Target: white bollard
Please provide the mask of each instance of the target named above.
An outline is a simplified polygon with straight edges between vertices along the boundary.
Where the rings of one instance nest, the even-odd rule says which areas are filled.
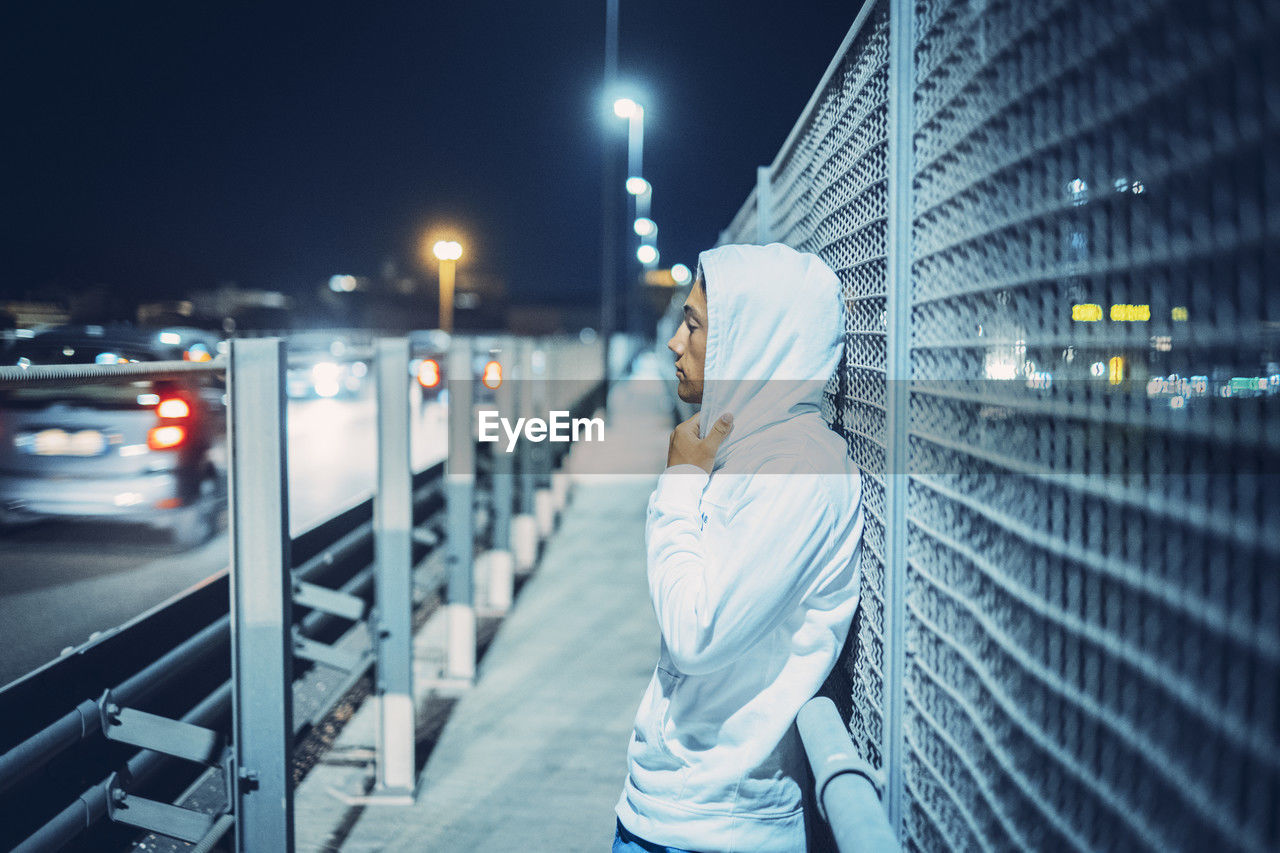
[[[555,521],[555,512],[553,502],[552,489],[543,487],[536,490],[534,507],[535,511],[536,527],[539,537],[545,539],[554,531]]]
[[[568,471],[554,471],[552,475],[552,492],[554,509],[557,515],[563,512],[567,505],[571,481]]]
[[[513,516],[511,536],[512,548],[516,572],[527,573],[532,569],[537,558],[539,537],[537,523],[533,514],[521,513]]]
[[[505,550],[492,550],[487,553],[488,581],[487,586],[488,590],[487,603],[490,610],[500,614],[506,613],[512,607],[515,562],[513,553]]]
[[[473,608],[465,604],[455,603],[446,605],[447,644],[446,678],[470,681],[474,679],[476,663],[476,620]]]

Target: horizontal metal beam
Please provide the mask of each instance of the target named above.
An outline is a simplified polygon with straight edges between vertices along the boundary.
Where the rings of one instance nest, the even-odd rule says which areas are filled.
[[[295,605],[325,612],[352,621],[362,620],[366,609],[365,602],[357,597],[340,591],[295,579],[293,586],[293,597]]]
[[[85,790],[79,797],[61,810],[47,823],[15,848],[15,853],[43,853],[63,847],[85,830],[107,816],[110,776]],[[231,702],[231,681],[217,688],[180,720],[194,725],[209,726],[228,712]],[[142,786],[163,764],[177,759],[149,750],[143,750],[129,759],[125,766],[132,778],[134,786]]]
[[[66,750],[101,731],[97,700],[85,700],[77,708],[15,746],[0,756],[0,794],[48,763]],[[223,644],[229,642],[229,616],[224,616],[204,628],[110,691],[119,704],[134,706],[143,703],[170,679],[187,670],[197,667]]]
[[[187,377],[194,375],[219,373],[226,370],[227,362],[224,357],[220,356],[208,362],[190,362],[180,361],[146,362],[111,365],[33,365],[27,368],[11,366],[0,367],[0,390],[7,390],[34,385],[62,385],[107,384],[132,379],[157,379]]]

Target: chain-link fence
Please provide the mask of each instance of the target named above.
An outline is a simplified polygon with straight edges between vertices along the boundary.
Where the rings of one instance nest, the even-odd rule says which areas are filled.
[[[853,741],[886,778],[886,804],[907,845],[917,849],[1280,849],[1280,284],[1280,9],[1265,0],[1212,4],[954,0],[873,0],[864,8],[788,140],[720,241],[780,242],[821,255],[842,279],[847,310],[846,359],[829,387],[828,415],[863,472],[865,519],[862,608],[840,673]]]

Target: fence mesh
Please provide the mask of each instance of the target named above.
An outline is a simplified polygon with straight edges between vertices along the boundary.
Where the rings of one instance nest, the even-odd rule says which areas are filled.
[[[765,211],[754,192],[721,241],[756,242],[758,216],[770,238],[822,256],[841,278],[847,309],[846,358],[831,386],[827,413],[862,471],[866,517],[862,611],[844,668],[852,683],[850,730],[857,747],[901,789],[904,842],[914,849],[1276,849],[1280,847],[1280,432],[1280,263],[1280,11],[1266,0],[1218,4],[920,0],[900,5],[912,26],[911,188],[888,184],[890,25],[890,3],[875,2],[772,167]],[[909,308],[909,408],[899,437],[886,435],[887,295]],[[905,617],[886,620],[886,496],[906,489]],[[909,199],[910,275],[899,283],[886,279],[887,200],[894,191]],[[902,751],[887,750],[886,692],[902,696]],[[902,684],[887,682],[884,649],[896,642],[907,651]],[[886,447],[904,441],[909,470],[885,471]]]

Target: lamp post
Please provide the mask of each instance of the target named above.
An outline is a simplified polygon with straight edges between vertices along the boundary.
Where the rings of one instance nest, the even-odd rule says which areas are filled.
[[[611,377],[611,342],[616,323],[616,249],[617,227],[616,196],[616,150],[611,133],[606,133],[603,138],[602,201],[603,222],[602,233],[602,280],[600,336],[604,343],[603,350],[604,400],[608,402]],[[604,83],[604,92],[613,92],[617,78],[619,27],[619,0],[606,0]]]
[[[458,242],[440,240],[433,245],[433,253],[440,262],[439,273],[439,328],[443,331],[451,333],[453,329],[453,310],[456,264],[462,253],[462,247]]]
[[[619,98],[614,103],[615,116],[628,119],[628,177],[626,183],[627,192],[633,197],[633,215],[634,229],[640,237],[639,251],[651,246],[652,251],[637,255],[644,268],[656,263],[656,227],[650,218],[652,187],[643,177],[643,154],[644,110],[642,106],[630,98]],[[633,332],[635,327],[635,285],[626,290],[627,332]],[[652,254],[654,260],[643,260]]]

